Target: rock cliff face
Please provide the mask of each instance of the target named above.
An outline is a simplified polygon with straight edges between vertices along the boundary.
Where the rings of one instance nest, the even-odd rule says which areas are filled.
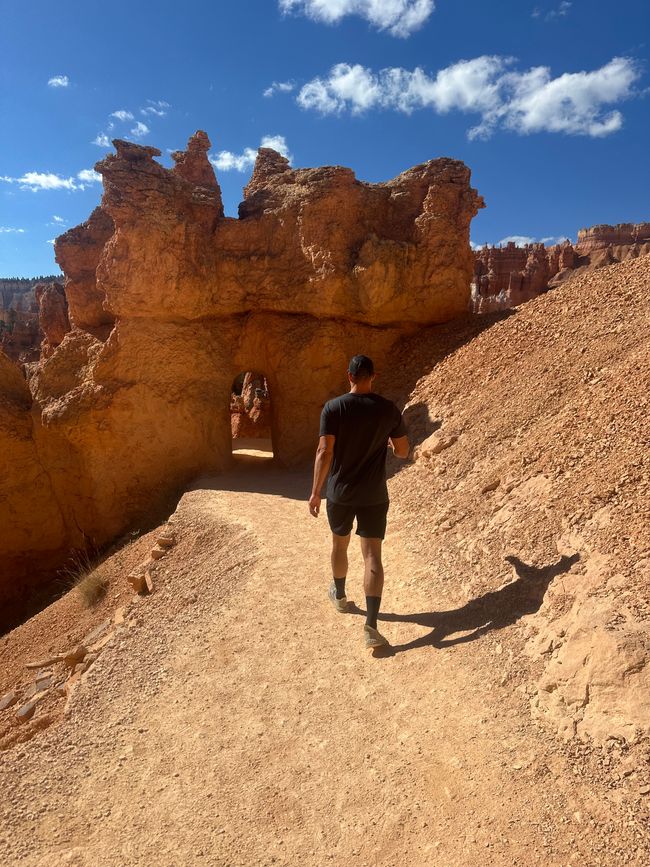
[[[607,225],[599,225],[588,228],[583,228],[578,231],[577,243],[576,247],[581,255],[587,255],[597,250],[603,250],[609,247],[619,247],[650,243],[650,223],[633,224],[625,223],[613,226]]]
[[[267,381],[262,375],[249,371],[244,376],[240,395],[233,392],[231,402],[231,427],[233,440],[247,438],[271,438],[271,408]]]
[[[103,201],[87,222],[63,234],[55,244],[56,259],[64,271],[69,332],[61,315],[47,336],[48,353],[30,377],[31,399],[25,410],[33,425],[24,447],[35,448],[58,518],[51,525],[47,551],[105,544],[197,474],[226,468],[231,456],[231,385],[239,371],[258,371],[266,378],[273,399],[270,423],[275,457],[287,464],[303,461],[314,453],[319,412],[325,401],[345,388],[345,367],[349,356],[361,351],[375,357],[380,369],[397,337],[466,312],[472,268],[468,225],[483,201],[469,185],[470,172],[462,163],[443,158],[422,164],[383,184],[360,183],[348,168],[292,169],[279,154],[262,148],[237,219],[224,217],[220,190],[207,155],[210,144],[205,133],[198,132],[168,170],[154,160],[159,150],[116,139],[116,152],[95,166],[105,180]],[[43,525],[35,510],[22,509],[20,486],[11,468],[0,493],[0,528],[8,508],[23,515],[22,555],[27,561],[36,549],[25,541]],[[1,566],[0,596],[25,578]]]
[[[34,292],[34,284],[29,281],[0,281],[0,350],[14,361],[26,362],[37,360],[39,342],[38,306]]]
[[[42,294],[49,285],[57,283],[55,276],[30,279],[0,279],[0,351],[19,364],[35,362],[39,359],[43,337],[42,326],[39,310],[39,288]],[[54,314],[49,307],[44,317]],[[48,296],[48,301],[52,300],[52,296]]]
[[[512,241],[504,247],[485,247],[474,252],[475,265],[472,292],[472,310],[482,313],[516,306],[563,282],[575,273],[631,259],[650,253],[650,223],[635,224],[603,225],[579,230],[576,246],[568,242],[546,248],[544,244],[538,243],[517,247]]]

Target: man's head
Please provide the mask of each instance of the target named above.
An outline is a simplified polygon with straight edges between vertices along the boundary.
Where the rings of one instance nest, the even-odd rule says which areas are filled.
[[[356,355],[350,359],[348,367],[348,376],[351,383],[356,384],[370,384],[375,377],[373,361],[368,357],[364,355]]]

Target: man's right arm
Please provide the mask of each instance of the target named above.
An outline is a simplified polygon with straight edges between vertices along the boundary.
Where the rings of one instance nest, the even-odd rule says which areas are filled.
[[[394,455],[399,458],[405,459],[409,456],[410,450],[410,446],[408,436],[405,435],[400,437],[390,438],[390,442]]]

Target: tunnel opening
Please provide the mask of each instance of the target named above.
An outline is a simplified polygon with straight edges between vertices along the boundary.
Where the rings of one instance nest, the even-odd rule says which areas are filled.
[[[269,461],[273,459],[272,418],[271,398],[267,379],[264,374],[258,371],[243,371],[236,376],[231,387],[230,408],[232,444],[232,453],[234,457],[245,458],[254,458],[261,461]]]

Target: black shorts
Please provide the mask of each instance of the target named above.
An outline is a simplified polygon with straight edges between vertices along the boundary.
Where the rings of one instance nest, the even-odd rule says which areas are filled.
[[[327,512],[330,528],[335,535],[346,536],[351,532],[355,516],[357,521],[357,527],[356,534],[365,538],[378,538],[383,539],[385,535],[389,502],[367,506],[344,505],[327,501]]]

